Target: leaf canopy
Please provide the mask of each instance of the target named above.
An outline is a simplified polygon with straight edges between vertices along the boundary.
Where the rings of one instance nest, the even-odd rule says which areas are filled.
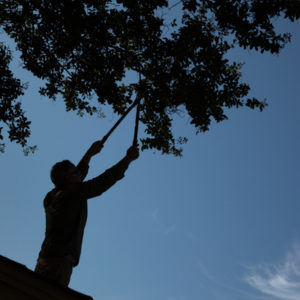
[[[122,113],[134,100],[137,95],[145,100],[141,103],[141,121],[145,126],[146,137],[142,139],[142,149],[155,148],[167,154],[181,155],[180,144],[186,142],[185,138],[175,138],[172,131],[172,118],[180,109],[184,109],[190,117],[190,123],[199,132],[208,130],[213,120],[220,122],[227,118],[224,109],[245,106],[262,110],[266,103],[255,98],[251,99],[247,98],[250,88],[246,83],[241,82],[241,64],[237,62],[230,62],[225,55],[234,47],[238,46],[263,52],[278,53],[290,39],[290,35],[277,33],[274,27],[274,18],[281,17],[294,21],[300,18],[300,0],[182,0],[175,3],[164,0],[118,0],[114,1],[94,0],[66,0],[62,1],[46,0],[2,0],[0,6],[0,25],[10,37],[14,39],[21,54],[21,58],[26,69],[45,81],[45,85],[40,90],[41,94],[55,100],[59,94],[63,97],[67,110],[74,110],[80,113],[86,112],[90,114],[97,112],[97,107],[92,105],[91,97],[96,97],[100,105],[111,105],[115,113]],[[141,76],[140,82],[123,83],[128,71],[138,72]],[[28,124],[24,120],[18,125],[26,129],[21,132],[19,141],[25,141],[29,133]],[[15,91],[8,99],[15,99],[22,94],[22,87],[19,81],[15,81]],[[180,9],[180,13],[170,20],[174,6]],[[0,94],[0,101],[5,102],[6,94]]]

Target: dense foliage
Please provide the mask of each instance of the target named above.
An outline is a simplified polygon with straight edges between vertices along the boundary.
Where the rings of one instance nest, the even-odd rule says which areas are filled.
[[[15,141],[25,147],[27,143],[26,140],[30,134],[29,127],[30,123],[24,115],[24,113],[21,107],[21,103],[16,100],[20,95],[23,95],[23,91],[24,87],[19,80],[15,78],[9,68],[9,64],[11,60],[11,56],[9,51],[4,45],[0,43],[0,74],[1,78],[0,85],[0,118],[1,122],[5,124],[8,129],[8,136],[11,141]],[[0,152],[3,152],[5,144],[1,142],[0,147]],[[0,140],[3,140],[3,137],[1,133],[4,127],[0,127]]]
[[[236,46],[274,53],[278,53],[290,39],[289,35],[276,33],[274,26],[274,18],[281,17],[294,21],[300,17],[300,0],[184,0],[176,2],[161,0],[118,0],[114,1],[94,0],[67,0],[61,1],[47,0],[2,0],[0,6],[0,24],[7,34],[14,39],[20,52],[24,67],[46,82],[40,90],[41,94],[53,99],[62,94],[67,109],[92,114],[98,110],[92,103],[91,98],[97,98],[99,105],[111,105],[116,113],[122,113],[137,95],[143,99],[141,106],[141,120],[145,125],[147,137],[142,140],[143,148],[155,148],[165,153],[180,154],[179,144],[186,140],[183,138],[175,139],[172,132],[172,116],[180,109],[184,109],[189,115],[191,124],[195,127],[197,132],[208,130],[212,120],[219,122],[227,118],[223,108],[246,106],[263,110],[265,103],[255,98],[247,98],[250,87],[241,81],[240,64],[236,62],[230,62],[224,57],[230,49]],[[124,84],[124,78],[129,70],[140,74],[141,81]],[[28,135],[28,123],[16,123],[23,131],[19,127],[20,141],[24,141]],[[19,95],[21,86],[17,84],[9,99],[4,94],[0,95],[1,102],[11,101]],[[172,8],[178,11],[174,14]]]

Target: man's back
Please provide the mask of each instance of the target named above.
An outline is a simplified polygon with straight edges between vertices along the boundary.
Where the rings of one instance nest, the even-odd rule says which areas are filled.
[[[45,239],[42,245],[40,255],[41,257],[62,256],[71,257],[74,261],[74,267],[78,264],[80,256],[84,230],[87,218],[87,199],[80,197],[76,193],[76,188],[72,186],[68,186],[67,188],[61,189],[54,189],[48,193],[44,200],[44,205],[46,216],[46,226]]]

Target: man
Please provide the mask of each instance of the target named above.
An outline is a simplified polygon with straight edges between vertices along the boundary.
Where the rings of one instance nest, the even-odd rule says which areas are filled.
[[[47,194],[44,200],[44,206],[46,214],[46,227],[45,238],[43,242],[35,270],[35,272],[47,278],[55,281],[63,285],[68,286],[73,268],[78,265],[81,251],[84,230],[87,218],[87,199],[98,196],[107,190],[115,183],[124,177],[124,174],[130,163],[138,158],[139,154],[138,144],[132,146],[128,149],[125,157],[115,165],[100,175],[88,181],[83,181],[87,174],[90,160],[93,156],[99,153],[103,147],[103,141],[99,140],[92,144],[92,145],[76,167],[70,161],[65,160],[54,165],[51,171],[51,178],[55,186],[55,188]]]

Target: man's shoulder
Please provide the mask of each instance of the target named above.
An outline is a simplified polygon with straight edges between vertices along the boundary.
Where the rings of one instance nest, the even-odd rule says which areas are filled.
[[[46,209],[51,206],[63,205],[64,203],[69,201],[67,200],[75,197],[76,199],[76,192],[81,184],[76,183],[68,185],[64,188],[55,188],[48,192],[45,197],[44,200],[44,208]]]
[[[59,190],[55,188],[53,189],[47,193],[45,197],[43,202],[44,206],[44,208],[50,207],[48,206],[54,201],[52,200],[56,197],[54,196],[58,191],[59,193]]]
[[[61,202],[63,198],[66,198],[68,191],[64,189],[61,189],[55,188],[53,189],[47,193],[44,199],[44,208],[46,209],[47,207],[55,205],[57,202]]]

